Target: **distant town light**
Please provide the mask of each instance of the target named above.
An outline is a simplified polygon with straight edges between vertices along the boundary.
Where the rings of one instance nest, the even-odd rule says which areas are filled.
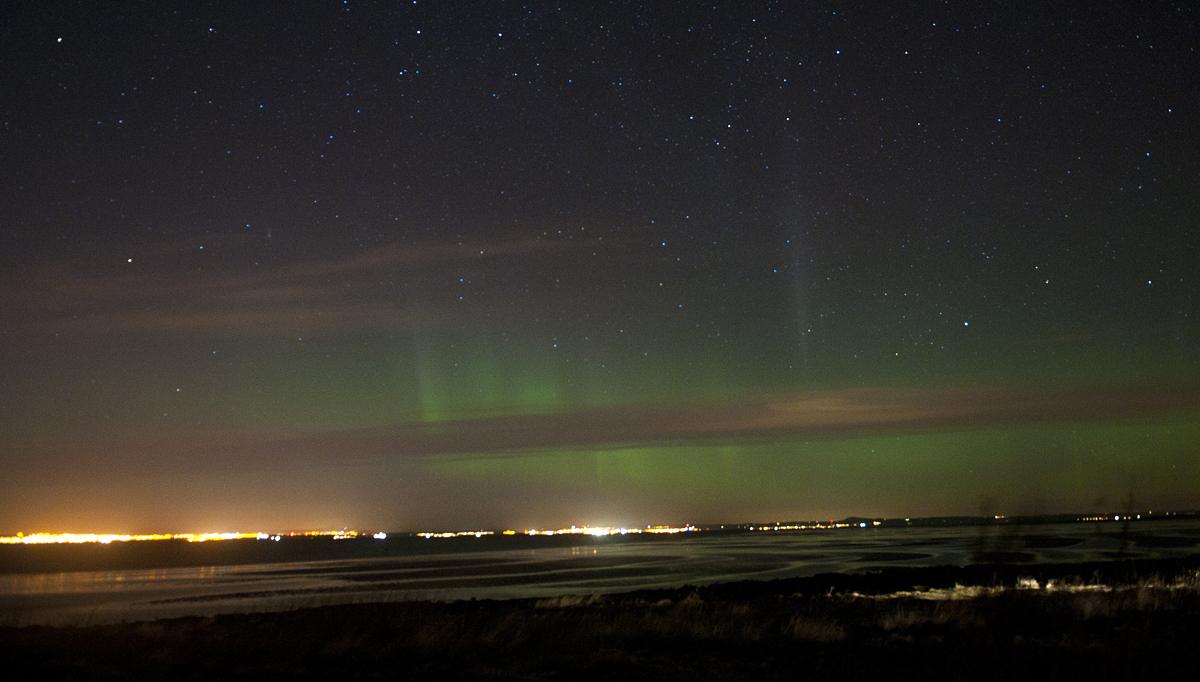
[[[191,542],[205,542],[252,539],[259,540],[279,540],[281,535],[292,537],[331,537],[336,540],[354,538],[360,534],[356,531],[343,529],[334,531],[295,531],[273,535],[265,532],[218,532],[196,533],[140,534],[94,533],[48,533],[42,532],[29,534],[19,533],[15,536],[0,536],[0,545],[7,544],[110,544],[116,542],[135,542],[173,540]]]

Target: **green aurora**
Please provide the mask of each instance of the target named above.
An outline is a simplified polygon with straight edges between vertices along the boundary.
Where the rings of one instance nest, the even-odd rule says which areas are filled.
[[[136,11],[50,3],[0,6],[0,93],[0,166],[0,506],[0,531],[170,532],[343,526],[392,530],[581,524],[712,523],[847,516],[1116,511],[1131,497],[1140,508],[1200,508],[1200,113],[1195,6],[1053,4],[904,7],[770,3],[539,4],[314,4],[299,12],[156,1]]]

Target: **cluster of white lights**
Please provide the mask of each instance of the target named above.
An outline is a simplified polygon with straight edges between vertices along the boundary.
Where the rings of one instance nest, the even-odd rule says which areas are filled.
[[[855,523],[847,522],[821,522],[809,524],[781,524],[758,526],[750,526],[749,531],[788,531],[838,529],[858,527],[858,528],[877,527],[882,525],[881,521],[876,520],[871,522],[863,521]]]
[[[417,536],[427,539],[439,539],[461,537],[481,537],[495,535],[494,531],[488,531],[478,530],[476,531],[461,531],[439,532],[423,532],[417,533]]]
[[[697,527],[688,524],[680,527],[660,525],[633,528],[586,526],[572,526],[567,528],[553,529],[527,529],[519,533],[529,536],[579,535],[599,536],[607,536],[637,534],[672,534],[699,531]],[[480,537],[496,535],[496,531],[476,530],[465,531],[446,531],[442,532],[430,531],[420,532],[415,535],[427,539],[439,539],[463,537]],[[504,536],[512,536],[517,535],[518,531],[509,529],[499,532]]]
[[[689,524],[681,527],[661,526],[648,526],[641,528],[600,527],[586,526],[582,527],[572,526],[568,528],[554,529],[529,529],[525,531],[525,535],[576,535],[607,536],[649,533],[650,534],[672,534],[697,531],[699,529]]]

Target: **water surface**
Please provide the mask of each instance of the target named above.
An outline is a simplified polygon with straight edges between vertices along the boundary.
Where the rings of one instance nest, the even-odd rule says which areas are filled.
[[[473,538],[426,540],[406,536],[379,540],[296,540],[279,542],[241,541],[195,545],[183,543],[145,543],[141,546],[5,547],[0,557],[0,624],[82,624],[236,612],[282,610],[337,603],[412,600],[494,599],[604,593],[739,580],[799,577],[829,572],[856,572],[896,566],[963,565],[976,562],[1057,563],[1091,561],[1125,557],[1154,558],[1190,555],[1200,546],[1200,520],[1139,522],[1127,534],[1113,523],[931,528],[877,528],[795,532],[699,533],[667,537]],[[87,570],[49,570],[55,564]]]

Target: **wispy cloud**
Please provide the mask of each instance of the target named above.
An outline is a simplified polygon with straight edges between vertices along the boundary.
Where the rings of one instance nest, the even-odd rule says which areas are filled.
[[[771,394],[740,402],[715,405],[668,407],[634,406],[547,414],[491,417],[430,424],[413,423],[378,429],[327,433],[281,445],[367,456],[393,456],[462,453],[492,453],[548,448],[603,447],[729,441],[807,440],[924,431],[944,431],[1013,424],[1095,420],[1161,415],[1200,409],[1200,386],[1142,387],[1119,386],[1064,390],[1045,390],[1022,388],[856,389],[794,394]]]
[[[272,267],[246,264],[221,267],[219,259],[201,266],[144,267],[135,260],[126,270],[83,275],[76,267],[57,265],[27,270],[10,279],[0,291],[0,322],[7,337],[35,338],[55,334],[110,336],[162,333],[241,336],[292,336],[300,334],[347,333],[379,328],[432,327],[453,322],[465,309],[450,302],[416,298],[407,287],[427,285],[431,271],[451,265],[482,264],[505,258],[537,259],[580,248],[577,242],[536,239],[515,239],[504,241],[422,245],[390,244],[338,257],[300,261]]]
[[[429,423],[409,422],[386,427],[313,433],[204,431],[193,434],[166,432],[141,436],[125,435],[90,441],[83,450],[102,459],[107,467],[124,460],[139,465],[224,467],[232,469],[376,462],[445,455],[499,456],[530,451],[611,449],[638,446],[679,446],[721,443],[779,442],[954,431],[1011,425],[1164,417],[1200,411],[1200,387],[1192,385],[1169,386],[1117,386],[1056,390],[1007,388],[861,389],[763,395],[755,399],[715,405],[663,407],[631,406],[529,415],[500,416]],[[58,452],[49,459],[65,457],[71,444],[50,447]]]

